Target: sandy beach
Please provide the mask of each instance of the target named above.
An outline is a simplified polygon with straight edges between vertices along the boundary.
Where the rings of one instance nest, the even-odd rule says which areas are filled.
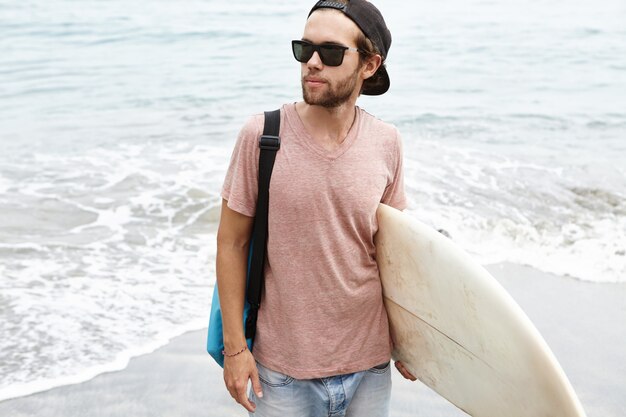
[[[499,264],[487,267],[523,308],[547,341],[567,374],[589,417],[620,417],[626,414],[626,285],[585,283],[571,278],[554,276],[531,268],[508,264]],[[247,416],[245,410],[233,402],[223,385],[221,370],[204,351],[205,330],[188,333],[174,339],[166,346],[152,353],[132,359],[125,370],[100,375],[84,383],[56,388],[28,396],[0,402],[0,415],[8,417],[54,416],[127,417],[158,416],[179,417],[232,417]],[[394,384],[391,416],[453,417],[466,415],[420,383],[407,382],[394,370]]]

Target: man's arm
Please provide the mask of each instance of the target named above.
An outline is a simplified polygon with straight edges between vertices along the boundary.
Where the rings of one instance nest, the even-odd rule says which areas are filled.
[[[226,200],[222,200],[221,217],[217,237],[217,249],[216,270],[223,324],[223,331],[225,350],[226,354],[233,354],[238,352],[247,345],[243,328],[243,312],[246,287],[246,274],[250,237],[254,219],[239,213],[229,208]],[[249,401],[246,392],[249,378],[252,382],[253,388],[258,397],[262,396],[256,363],[250,351],[247,350],[234,356],[226,356],[224,363],[224,380],[227,388],[232,397],[249,411],[254,412],[255,404]]]

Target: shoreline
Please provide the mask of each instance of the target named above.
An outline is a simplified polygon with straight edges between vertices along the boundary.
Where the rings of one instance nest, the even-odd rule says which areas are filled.
[[[197,320],[168,334],[162,335],[156,339],[140,347],[129,349],[119,353],[113,361],[105,364],[94,365],[86,368],[77,373],[52,379],[39,380],[34,382],[14,384],[0,390],[0,402],[16,399],[48,391],[54,389],[84,383],[105,374],[122,371],[127,368],[130,362],[136,358],[153,353],[157,350],[169,344],[175,339],[186,334],[195,332],[203,329],[203,325],[197,324],[200,321]]]
[[[589,417],[615,417],[626,415],[626,398],[622,392],[626,382],[626,326],[626,283],[592,283],[542,272],[530,267],[504,263],[486,266],[523,309],[542,335],[559,361],[581,401]],[[212,417],[233,416],[247,416],[246,411],[233,401],[223,385],[221,369],[204,350],[206,329],[187,332],[173,338],[166,344],[150,353],[132,357],[124,369],[100,374],[84,382],[61,386],[28,395],[0,401],[0,414],[15,417],[38,416],[151,416],[155,415]],[[466,415],[420,382],[414,383],[405,380],[393,369],[392,416],[431,416],[454,417]]]

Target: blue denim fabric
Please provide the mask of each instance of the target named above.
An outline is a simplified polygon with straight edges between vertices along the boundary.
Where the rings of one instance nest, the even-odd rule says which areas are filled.
[[[263,398],[257,398],[251,389],[248,397],[257,405],[255,413],[249,413],[250,417],[388,417],[389,409],[391,389],[391,372],[389,363],[360,372],[317,379],[305,380],[298,380],[278,372],[269,369],[258,363],[257,364],[263,391]]]

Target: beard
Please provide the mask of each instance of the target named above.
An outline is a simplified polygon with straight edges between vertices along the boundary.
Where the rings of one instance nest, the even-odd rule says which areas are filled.
[[[301,81],[303,97],[306,104],[311,105],[318,105],[327,108],[335,108],[340,106],[350,99],[356,87],[358,80],[358,69],[350,75],[334,84],[326,79],[326,90],[322,92],[317,92],[313,93],[306,88],[304,78],[303,76]]]

